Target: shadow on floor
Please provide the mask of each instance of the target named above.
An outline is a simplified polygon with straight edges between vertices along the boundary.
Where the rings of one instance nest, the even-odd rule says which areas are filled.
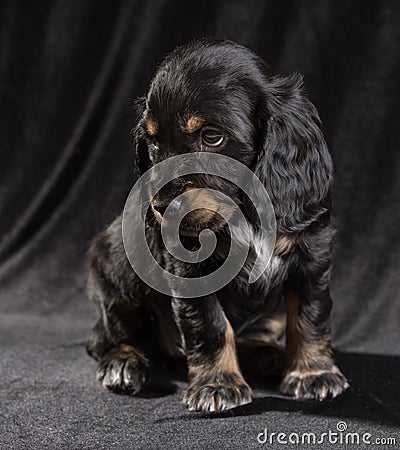
[[[348,353],[336,353],[336,361],[351,384],[351,388],[335,399],[322,402],[306,401],[296,401],[280,394],[277,389],[280,380],[272,379],[263,380],[246,377],[250,384],[257,391],[253,403],[226,411],[213,413],[198,413],[180,416],[184,420],[192,420],[196,418],[223,418],[237,416],[259,415],[268,411],[300,412],[311,415],[361,419],[389,426],[400,426],[400,385],[399,380],[400,358],[391,356]],[[172,381],[186,381],[186,372],[184,366],[180,363],[174,366],[169,366],[168,371],[154,374],[153,382],[143,395],[153,397],[168,395],[176,392],[177,388]],[[160,419],[160,421],[177,420],[175,417]]]

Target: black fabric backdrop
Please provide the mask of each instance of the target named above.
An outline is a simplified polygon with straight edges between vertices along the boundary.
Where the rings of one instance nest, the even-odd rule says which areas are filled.
[[[257,1],[220,0],[197,2],[162,0],[146,1],[0,1],[0,327],[0,448],[257,448],[257,435],[267,427],[270,432],[328,431],[335,428],[338,418],[347,422],[349,431],[369,431],[375,436],[396,436],[399,447],[400,291],[400,246],[398,236],[400,219],[400,1]],[[85,300],[85,253],[90,239],[121,211],[133,182],[132,126],[134,98],[143,94],[162,56],[179,44],[199,36],[225,36],[253,48],[278,73],[303,72],[308,92],[320,112],[326,138],[333,156],[336,171],[334,209],[339,229],[332,282],[334,301],[333,340],[341,367],[352,382],[352,389],[338,399],[321,404],[295,402],[278,395],[273,384],[257,387],[255,404],[226,413],[210,415],[187,413],[179,400],[185,383],[177,372],[170,373],[176,384],[169,385],[165,376],[156,377],[153,388],[139,398],[127,398],[103,392],[94,379],[95,364],[84,354],[83,343],[94,317]]]

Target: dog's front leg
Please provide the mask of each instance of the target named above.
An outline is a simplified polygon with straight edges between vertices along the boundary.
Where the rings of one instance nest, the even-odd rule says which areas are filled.
[[[331,346],[330,315],[332,302],[329,289],[330,255],[329,248],[316,244],[308,243],[309,253],[303,257],[301,266],[293,278],[291,286],[286,293],[287,324],[286,343],[286,372],[280,388],[282,392],[300,399],[309,399],[322,400],[326,398],[332,398],[343,392],[349,385],[346,379],[334,362]]]
[[[241,374],[237,359],[234,333],[215,295],[201,298],[193,299],[173,299],[173,308],[176,321],[180,330],[185,351],[187,357],[189,384],[184,396],[184,402],[190,411],[217,411],[232,408],[252,401],[251,390]]]

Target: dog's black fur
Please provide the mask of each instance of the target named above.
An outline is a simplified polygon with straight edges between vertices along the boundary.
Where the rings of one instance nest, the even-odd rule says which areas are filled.
[[[187,358],[189,383],[183,399],[190,410],[220,410],[251,402],[251,390],[242,375],[237,356],[244,371],[264,374],[280,370],[282,374],[281,391],[296,398],[321,400],[339,394],[349,385],[332,359],[329,321],[331,306],[329,283],[333,229],[330,218],[332,175],[332,163],[321,131],[317,110],[304,95],[301,76],[273,76],[264,62],[247,48],[226,40],[199,40],[177,49],[166,58],[158,69],[146,97],[138,102],[138,118],[134,134],[137,167],[140,176],[154,164],[174,155],[191,152],[212,151],[230,156],[249,167],[264,184],[275,208],[277,224],[277,239],[273,257],[263,276],[253,285],[248,284],[247,264],[234,280],[215,294],[195,299],[170,298],[154,291],[140,280],[131,268],[123,249],[120,217],[96,237],[91,248],[88,295],[97,308],[99,317],[87,346],[89,353],[99,361],[97,376],[103,386],[113,391],[136,394],[143,388],[160,354]],[[251,205],[238,188],[220,178],[200,174],[170,183],[157,194],[147,217],[146,230],[149,245],[159,262],[181,276],[200,276],[211,271],[219,260],[213,254],[205,264],[191,265],[177,261],[166,252],[160,236],[160,223],[166,205],[177,195],[194,186],[217,189],[235,200],[248,219],[252,221]],[[205,209],[188,216],[180,228],[182,242],[188,248],[196,248],[198,232],[204,228],[212,228],[218,236],[219,257],[228,243],[224,222],[218,214],[211,214]],[[281,360],[279,346],[286,327],[286,352]],[[254,236],[258,235],[254,221]],[[213,146],[222,137],[222,143]]]

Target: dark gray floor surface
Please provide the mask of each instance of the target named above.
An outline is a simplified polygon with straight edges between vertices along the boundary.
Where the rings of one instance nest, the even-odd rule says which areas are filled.
[[[294,433],[315,432],[318,438],[322,432],[335,431],[339,421],[347,422],[347,432],[372,433],[371,443],[377,438],[396,437],[397,445],[388,448],[400,448],[398,393],[399,389],[398,378],[399,358],[354,354],[338,354],[339,363],[352,382],[352,389],[335,400],[321,403],[297,402],[278,395],[273,380],[266,380],[262,386],[255,388],[255,402],[227,412],[207,414],[187,412],[180,400],[185,383],[179,371],[155,374],[153,383],[145,393],[136,398],[111,394],[103,390],[95,380],[95,362],[86,355],[83,344],[91,319],[90,313],[83,308],[75,314],[37,316],[11,313],[3,314],[0,320],[1,364],[0,387],[0,449],[36,448],[65,449],[89,448],[154,449],[158,448],[237,449],[272,447],[267,443],[262,445],[257,442],[257,437],[266,428],[269,433]],[[275,443],[274,448],[347,448],[325,442],[314,446],[299,446]],[[375,445],[362,446],[353,448],[383,448]]]

